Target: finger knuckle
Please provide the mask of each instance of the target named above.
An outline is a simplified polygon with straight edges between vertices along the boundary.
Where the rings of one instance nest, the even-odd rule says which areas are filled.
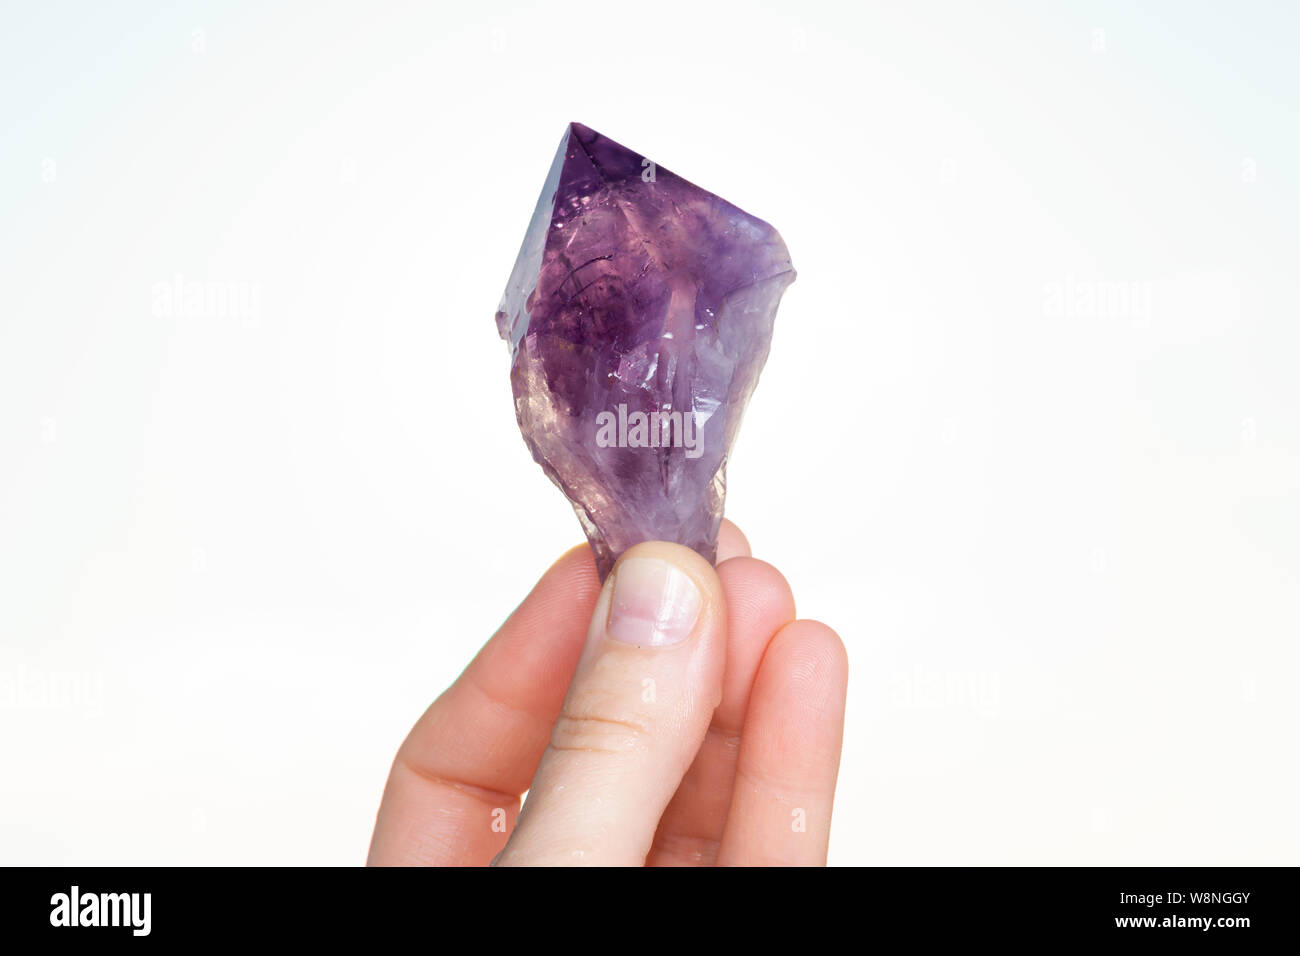
[[[606,753],[624,753],[639,750],[645,746],[648,730],[645,724],[633,717],[612,715],[566,708],[557,719],[552,730],[550,745],[554,750]]]

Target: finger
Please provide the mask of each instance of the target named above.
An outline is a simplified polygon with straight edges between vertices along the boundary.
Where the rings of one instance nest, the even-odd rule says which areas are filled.
[[[728,627],[726,662],[722,699],[695,760],[660,821],[648,865],[710,865],[715,862],[726,822],[744,719],[756,673],[769,641],[782,627],[795,619],[795,602],[789,586],[777,568],[756,559],[741,556],[718,567],[727,606]]]
[[[696,753],[720,697],[725,653],[726,610],[721,584],[713,568],[695,552],[675,544],[652,542],[630,548],[615,566],[599,597],[579,665],[514,832],[498,861],[500,865],[641,865],[646,859],[658,821]]]
[[[816,621],[796,621],[782,628],[768,646],[754,684],[745,721],[731,802],[718,859],[720,865],[825,865],[832,807],[841,748],[847,683],[847,654],[836,632]]]
[[[458,680],[431,705],[404,741],[394,762],[377,819],[369,857],[371,865],[486,865],[502,848],[518,813],[519,797],[527,787],[543,751],[577,661],[600,586],[590,548],[584,545],[568,552],[548,570],[529,595],[478,654]]]
[[[723,519],[719,532],[717,550],[716,564],[720,564],[733,557],[751,555],[751,548],[746,537],[736,524],[727,519]]]

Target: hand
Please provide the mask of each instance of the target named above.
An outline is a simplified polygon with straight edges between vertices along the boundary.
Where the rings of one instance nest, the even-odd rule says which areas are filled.
[[[396,755],[380,809],[368,860],[371,865],[656,865],[824,865],[842,737],[847,679],[847,655],[835,631],[815,621],[796,620],[792,591],[776,568],[750,556],[748,542],[734,525],[724,521],[716,569],[690,549],[657,541],[639,545],[624,553],[602,588],[586,545],[561,556],[455,683],[424,713]]]

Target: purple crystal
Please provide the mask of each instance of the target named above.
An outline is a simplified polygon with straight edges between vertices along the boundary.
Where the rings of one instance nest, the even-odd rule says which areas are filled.
[[[573,122],[562,138],[495,319],[512,352],[512,384],[518,421],[532,455],[571,501],[591,543],[602,580],[622,551],[643,540],[668,540],[689,546],[713,562],[724,504],[726,461],[767,354],[779,299],[795,275],[785,244],[773,227],[586,127]]]

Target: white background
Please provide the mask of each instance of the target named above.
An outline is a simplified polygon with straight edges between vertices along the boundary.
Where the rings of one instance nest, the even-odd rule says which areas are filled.
[[[802,614],[832,623],[850,647],[851,703],[832,844],[832,863],[1297,863],[1300,504],[1297,15],[1272,4],[1087,4],[1047,11],[1037,4],[691,3],[441,4],[7,4],[0,16],[0,861],[7,863],[360,863],[389,763],[405,731],[580,530],[519,439],[494,312],[564,123],[578,119],[778,226],[800,272],[779,313],[774,347],[732,464],[728,513],[793,584]],[[201,295],[168,301],[174,282]]]

